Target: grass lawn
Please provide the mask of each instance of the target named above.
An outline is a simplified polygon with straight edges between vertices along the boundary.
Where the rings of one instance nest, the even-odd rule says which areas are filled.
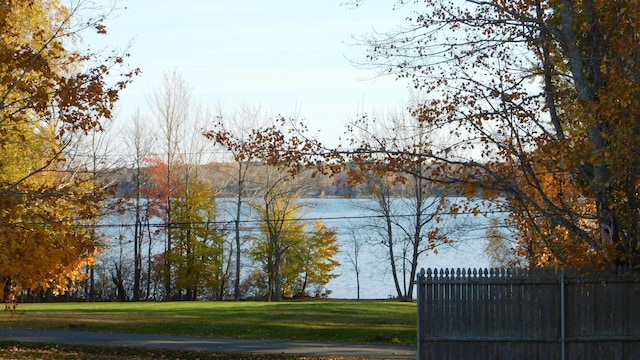
[[[405,344],[416,344],[416,304],[391,301],[360,301],[321,300],[317,301],[271,302],[164,302],[20,304],[15,311],[0,312],[0,327],[11,328],[70,329],[112,332],[145,333],[255,339],[287,339],[335,342],[393,342]]]

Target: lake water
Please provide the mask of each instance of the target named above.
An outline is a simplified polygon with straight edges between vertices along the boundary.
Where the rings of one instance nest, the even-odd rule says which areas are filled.
[[[380,245],[380,239],[371,224],[383,220],[373,217],[377,214],[370,209],[376,204],[371,199],[304,199],[305,208],[299,215],[311,227],[316,220],[321,219],[325,225],[335,230],[337,235],[340,251],[336,258],[341,265],[333,271],[338,277],[330,281],[325,288],[331,292],[327,297],[337,299],[353,299],[357,297],[356,272],[351,260],[354,255],[354,239],[358,239],[363,243],[358,258],[360,273],[360,299],[384,299],[397,296],[389,264],[387,248]],[[436,226],[443,227],[453,244],[439,246],[437,254],[431,252],[420,257],[418,269],[423,268],[461,267],[466,268],[488,267],[490,263],[484,252],[486,244],[486,231],[490,220],[483,216],[460,215],[454,218],[446,217]],[[130,216],[125,215],[105,221],[111,224],[131,223]],[[130,237],[131,230],[124,230],[126,226],[114,227],[120,233],[111,235],[114,239],[119,236]],[[223,215],[234,205],[221,201],[217,201],[223,213],[221,217],[229,219],[228,215]],[[110,249],[100,257],[113,256],[114,251],[120,251],[118,246],[111,244]],[[127,257],[133,255],[128,253],[131,246],[126,244],[123,248]],[[397,206],[402,207],[401,200],[397,198]],[[245,260],[245,270],[249,268]]]

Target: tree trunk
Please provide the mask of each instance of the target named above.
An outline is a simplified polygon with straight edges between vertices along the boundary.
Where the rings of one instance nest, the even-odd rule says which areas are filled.
[[[279,247],[275,247],[274,266],[274,301],[283,301],[282,285],[281,264],[281,257],[282,255]]]
[[[151,284],[152,262],[152,234],[150,224],[147,219],[146,225],[149,242],[147,250],[147,266],[146,289],[146,299],[151,299]]]
[[[236,206],[235,233],[236,254],[235,271],[234,294],[234,301],[240,301],[240,284],[241,262],[241,242],[240,225],[240,221],[242,206],[242,199],[244,187],[244,182],[242,179],[242,162],[238,160],[238,190]]]
[[[134,232],[134,274],[133,297],[133,301],[139,301],[140,299],[141,272],[142,262],[141,254],[142,246],[141,248],[142,237],[144,230],[142,226],[141,217],[141,200],[139,194],[136,197],[136,202]],[[139,182],[136,189],[139,189]],[[140,177],[140,174],[136,175]]]
[[[124,285],[124,281],[121,267],[116,263],[114,261],[115,274],[112,274],[112,280],[117,289],[117,291],[116,296],[118,300],[124,302],[127,300],[127,296],[126,291]]]
[[[170,215],[171,211],[171,203],[170,199],[167,203],[167,219],[165,224],[166,234],[165,256],[164,263],[164,278],[165,296],[165,300],[170,300],[171,298],[172,289],[171,266],[171,262],[169,259],[172,248],[171,223],[171,219]]]
[[[603,58],[602,49],[599,45],[604,43],[603,36],[593,0],[584,1],[581,17],[585,17],[588,21],[582,21],[589,24],[589,30],[576,34],[575,29],[578,24],[576,10],[570,0],[563,0],[560,5],[561,25],[560,31],[563,41],[563,46],[567,55],[574,84],[579,101],[586,107],[598,102],[598,92],[604,86],[601,67]],[[588,136],[594,161],[592,169],[582,169],[582,172],[590,183],[596,195],[596,215],[600,232],[600,240],[602,244],[612,243],[617,244],[620,240],[619,222],[617,215],[611,208],[610,200],[611,196],[609,186],[612,176],[608,165],[604,159],[608,146],[606,130],[607,126],[600,118],[601,114],[592,114],[594,120],[588,129]],[[598,246],[591,241],[590,243],[597,251]]]

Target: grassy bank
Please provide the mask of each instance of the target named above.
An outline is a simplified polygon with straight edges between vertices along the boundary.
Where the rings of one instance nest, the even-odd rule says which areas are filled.
[[[0,314],[0,327],[13,328],[70,329],[93,331],[145,333],[214,337],[260,339],[287,339],[334,342],[394,342],[406,344],[416,344],[416,304],[387,301],[329,301],[279,302],[196,302],[138,303],[71,303],[49,304],[20,304],[16,311],[5,311]]]

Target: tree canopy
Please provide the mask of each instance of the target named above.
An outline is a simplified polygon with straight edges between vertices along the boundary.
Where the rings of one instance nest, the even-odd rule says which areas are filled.
[[[101,58],[94,54],[82,52],[74,48],[74,42],[83,28],[93,28],[100,33],[106,32],[100,16],[78,26],[71,19],[82,3],[71,7],[62,5],[57,1],[42,0],[37,1],[0,1],[0,136],[0,148],[3,155],[0,164],[0,273],[4,286],[2,290],[5,296],[19,289],[64,291],[82,276],[81,265],[91,263],[101,241],[86,223],[95,216],[104,194],[87,175],[85,169],[79,168],[70,161],[71,152],[79,137],[93,129],[100,129],[100,122],[111,117],[112,109],[120,91],[127,85],[136,71],[124,74],[111,84],[109,75],[112,66],[124,62],[121,56]]]
[[[636,264],[640,260],[638,192],[640,109],[638,99],[640,67],[637,23],[640,15],[637,2],[588,0],[576,2],[566,0],[480,1],[453,2],[437,0],[412,1],[419,9],[402,32],[371,38],[369,59],[404,78],[408,78],[429,98],[414,110],[424,123],[440,128],[453,140],[430,152],[430,156],[440,164],[457,165],[457,172],[444,174],[439,179],[457,185],[467,193],[476,193],[480,188],[487,197],[506,197],[513,222],[519,229],[521,249],[533,265],[550,264],[588,266],[625,262]]]

